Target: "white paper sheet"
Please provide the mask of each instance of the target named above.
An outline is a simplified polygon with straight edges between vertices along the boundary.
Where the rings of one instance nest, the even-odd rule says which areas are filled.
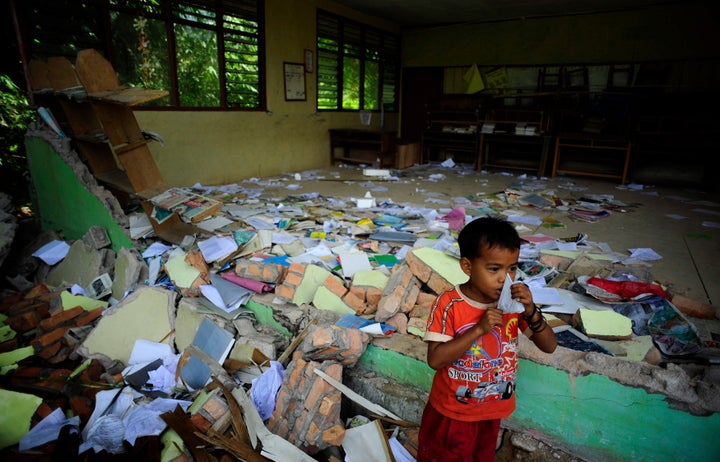
[[[47,264],[53,266],[65,258],[71,246],[62,240],[54,240],[44,245],[34,252],[32,255],[40,259]]]
[[[521,313],[525,310],[524,306],[520,303],[512,299],[511,292],[511,286],[513,282],[507,274],[500,297],[498,303],[498,307],[505,313]]]

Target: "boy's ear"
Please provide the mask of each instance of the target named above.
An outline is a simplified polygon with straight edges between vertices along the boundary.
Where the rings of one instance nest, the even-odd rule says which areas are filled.
[[[462,270],[466,275],[470,276],[471,274],[471,268],[472,264],[470,260],[466,257],[461,257],[459,262]]]

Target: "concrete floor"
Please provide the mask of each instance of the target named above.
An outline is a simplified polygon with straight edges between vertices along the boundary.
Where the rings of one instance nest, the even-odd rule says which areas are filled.
[[[563,202],[563,206],[539,209],[523,206],[506,207],[511,210],[543,218],[552,217],[561,223],[561,227],[525,226],[519,230],[521,234],[543,234],[553,237],[571,237],[584,232],[590,241],[607,244],[612,251],[627,256],[636,248],[650,248],[663,258],[648,263],[648,269],[654,280],[663,284],[672,295],[681,294],[699,302],[720,305],[720,201],[720,194],[685,187],[655,186],[648,184],[621,186],[614,180],[583,177],[539,178],[516,172],[480,172],[458,166],[450,168],[432,164],[391,171],[396,179],[386,179],[364,176],[362,166],[344,166],[298,173],[301,179],[291,175],[281,178],[280,186],[265,185],[264,198],[276,196],[280,200],[289,194],[308,194],[313,193],[340,198],[360,198],[369,192],[379,204],[389,200],[396,204],[435,209],[442,215],[458,204],[464,205],[469,215],[474,207],[466,199],[502,192],[508,189],[524,194],[554,195]],[[617,205],[609,216],[593,222],[578,221],[570,216],[566,207],[581,198],[588,196],[612,201]]]

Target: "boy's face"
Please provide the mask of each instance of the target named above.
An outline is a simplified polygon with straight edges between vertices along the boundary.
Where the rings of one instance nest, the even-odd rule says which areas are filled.
[[[514,280],[518,266],[519,249],[512,250],[498,247],[489,248],[483,245],[479,256],[473,259],[461,258],[460,263],[463,272],[469,276],[469,281],[461,286],[465,294],[474,300],[483,303],[491,303],[499,300],[506,276],[510,275],[511,280]]]

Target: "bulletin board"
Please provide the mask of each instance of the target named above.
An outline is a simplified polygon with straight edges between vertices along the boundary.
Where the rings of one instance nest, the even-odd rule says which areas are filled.
[[[284,62],[284,76],[285,98],[286,101],[306,101],[305,71],[305,67],[304,63],[298,63]]]

